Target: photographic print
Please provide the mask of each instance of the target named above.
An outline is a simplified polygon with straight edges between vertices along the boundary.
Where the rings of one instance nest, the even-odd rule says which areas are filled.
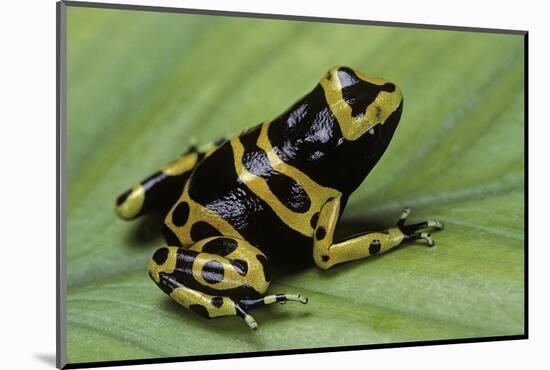
[[[525,337],[526,258],[525,184],[526,112],[525,73],[526,32],[466,29],[384,23],[105,5],[66,2],[59,4],[62,64],[60,88],[66,115],[60,124],[64,165],[60,180],[63,185],[61,263],[61,352],[69,367],[97,363],[131,363],[350,349]]]

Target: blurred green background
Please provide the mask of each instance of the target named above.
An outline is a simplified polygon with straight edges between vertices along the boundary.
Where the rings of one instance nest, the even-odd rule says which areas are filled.
[[[68,262],[68,362],[79,362],[287,349],[524,334],[524,87],[523,36],[512,35],[162,13],[68,7]],[[429,249],[419,242],[372,259],[342,265],[325,272],[313,267],[294,273],[278,273],[269,292],[302,293],[310,298],[309,305],[270,306],[253,312],[261,327],[252,333],[238,317],[204,320],[174,303],[151,282],[145,271],[150,254],[165,243],[157,232],[157,218],[151,217],[129,223],[119,220],[112,210],[117,195],[184,151],[194,137],[202,144],[276,116],[310,90],[326,70],[336,64],[350,65],[369,75],[384,77],[401,85],[405,99],[404,113],[391,145],[365,183],[351,198],[340,228],[342,235],[349,229],[393,225],[404,204],[413,207],[412,221],[437,217],[445,222],[446,230],[434,235],[437,247]]]

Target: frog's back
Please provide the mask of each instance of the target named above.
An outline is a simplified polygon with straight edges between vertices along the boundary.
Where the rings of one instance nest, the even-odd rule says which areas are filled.
[[[242,238],[260,249],[276,262],[281,257],[287,258],[290,252],[296,259],[311,258],[313,232],[322,200],[312,194],[322,194],[324,199],[331,194],[319,193],[319,186],[298,170],[273,158],[274,151],[264,147],[269,140],[265,137],[269,123],[264,123],[228,140],[202,160],[194,170],[180,198],[168,213],[165,222],[167,239],[172,240],[178,239],[181,244],[188,245],[207,237],[221,235]]]

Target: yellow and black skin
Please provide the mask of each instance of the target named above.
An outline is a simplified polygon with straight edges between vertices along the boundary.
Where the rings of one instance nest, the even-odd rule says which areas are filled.
[[[429,233],[420,231],[424,229],[442,229],[442,223],[434,220],[406,226],[405,221],[411,210],[404,209],[396,226],[385,231],[364,233],[337,243],[333,241],[334,232],[349,196],[362,182],[384,153],[398,124],[404,106],[400,88],[384,79],[369,77],[349,67],[336,66],[323,75],[315,88],[278,117],[200,149],[193,147],[171,163],[118,197],[115,209],[120,218],[129,220],[156,209],[166,213],[163,232],[168,245],[155,251],[149,263],[149,275],[162,290],[178,303],[205,317],[239,315],[254,330],[258,325],[247,310],[261,305],[287,301],[308,302],[306,297],[288,294],[265,295],[271,279],[269,261],[280,263],[307,258],[323,269],[344,262],[379,254],[408,241],[424,239],[430,246],[434,244]]]

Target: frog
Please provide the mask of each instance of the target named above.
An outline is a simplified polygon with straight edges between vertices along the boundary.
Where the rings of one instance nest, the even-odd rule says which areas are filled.
[[[334,240],[334,234],[350,195],[361,185],[388,147],[402,115],[404,99],[401,90],[396,84],[382,78],[368,76],[351,67],[339,65],[329,69],[311,91],[278,116],[200,148],[194,145],[178,157],[116,198],[115,213],[124,220],[133,220],[152,211],[165,215],[161,230],[167,243],[153,252],[148,264],[148,275],[161,290],[180,305],[205,318],[238,316],[253,330],[259,326],[249,310],[274,303],[298,302],[306,305],[308,298],[300,294],[266,294],[272,278],[272,265],[306,259],[324,271],[336,265],[381,254],[403,244],[423,240],[429,246],[435,246],[431,232],[443,229],[443,223],[436,219],[406,225],[411,208],[403,208],[395,225],[384,230],[363,232],[340,241]]]

